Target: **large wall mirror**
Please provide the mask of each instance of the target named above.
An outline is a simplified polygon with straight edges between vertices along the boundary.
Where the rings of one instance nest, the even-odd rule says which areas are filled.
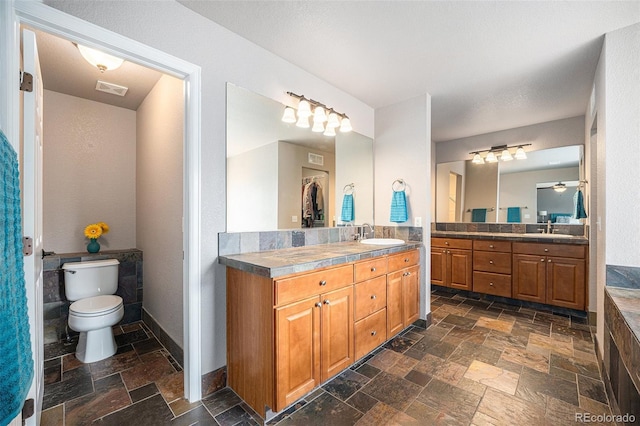
[[[550,220],[554,223],[579,224],[574,213],[574,196],[579,188],[584,175],[583,158],[583,145],[578,145],[527,152],[527,159],[478,164],[474,164],[470,160],[436,164],[436,222],[532,223],[541,223]]]
[[[352,194],[354,224],[373,223],[373,140],[355,132],[337,133],[335,137],[328,137],[281,121],[284,107],[281,103],[232,84],[227,83],[227,232],[249,232],[318,227],[332,227],[349,223],[342,220],[342,206],[345,193]]]

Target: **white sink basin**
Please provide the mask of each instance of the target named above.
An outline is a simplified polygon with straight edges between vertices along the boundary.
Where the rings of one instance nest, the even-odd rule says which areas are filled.
[[[406,241],[400,239],[386,238],[372,238],[370,239],[366,239],[359,241],[363,244],[376,245],[398,245],[406,243],[404,242]]]

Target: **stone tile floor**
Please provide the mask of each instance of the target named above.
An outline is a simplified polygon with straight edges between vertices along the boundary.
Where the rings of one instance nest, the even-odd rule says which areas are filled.
[[[472,425],[569,425],[578,423],[575,416],[610,414],[606,393],[598,367],[591,329],[581,318],[563,316],[487,301],[469,299],[437,290],[432,293],[432,325],[427,329],[412,327],[269,422],[268,425]],[[116,328],[119,352],[111,359],[91,364],[80,364],[73,355],[73,346],[53,344],[46,349],[44,410],[41,425],[81,425],[93,423],[103,425],[256,425],[261,419],[227,387],[192,405],[182,398],[183,376],[180,367],[142,323]]]

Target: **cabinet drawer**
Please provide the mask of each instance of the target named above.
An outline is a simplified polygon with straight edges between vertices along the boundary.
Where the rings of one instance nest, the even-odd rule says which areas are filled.
[[[413,250],[389,256],[388,261],[388,272],[391,272],[411,266],[419,264],[419,250]]]
[[[473,240],[473,249],[476,250],[495,252],[506,252],[511,253],[511,241],[504,241],[482,240]]]
[[[585,245],[554,244],[552,243],[529,243],[513,242],[513,253],[516,254],[543,255],[547,255],[583,259],[585,256]]]
[[[478,271],[491,272],[507,274],[511,274],[511,253],[494,252],[474,251],[473,254],[473,270]]]
[[[381,276],[355,285],[355,321],[359,320],[385,307],[387,303],[386,292],[386,285],[387,281],[386,276]]]
[[[473,276],[473,291],[476,292],[490,294],[505,297],[512,297],[511,280],[511,275],[507,275],[474,271]]]
[[[355,282],[359,282],[367,280],[379,276],[387,274],[387,257],[380,257],[375,259],[359,262],[355,264]]]
[[[355,323],[355,360],[359,359],[387,340],[386,329],[386,309],[383,309]]]
[[[434,247],[440,247],[462,249],[472,249],[472,240],[466,239],[443,238],[441,237],[431,237],[431,245]]]
[[[280,305],[340,288],[353,283],[353,265],[347,265],[338,267],[275,281],[275,301],[276,305]]]

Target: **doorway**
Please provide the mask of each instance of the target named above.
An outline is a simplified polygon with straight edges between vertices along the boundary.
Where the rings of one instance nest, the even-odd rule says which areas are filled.
[[[200,136],[199,132],[200,114],[200,71],[199,67],[147,46],[54,10],[43,5],[23,2],[12,4],[15,15],[15,24],[22,25],[54,34],[72,41],[95,47],[106,52],[171,75],[184,81],[184,138],[183,151],[184,164],[183,189],[184,196],[183,203],[183,261],[182,292],[184,340],[184,395],[192,402],[201,399],[200,379],[200,279]],[[18,39],[7,42],[10,47],[9,56],[18,55],[20,51]],[[15,96],[8,99],[10,105],[9,110],[19,110],[20,98]],[[13,117],[8,127],[18,127],[19,117]],[[42,365],[36,365],[36,374],[42,374]],[[24,176],[25,181],[37,179],[37,176]],[[27,286],[32,285],[27,276]],[[29,395],[37,400],[39,395]]]

